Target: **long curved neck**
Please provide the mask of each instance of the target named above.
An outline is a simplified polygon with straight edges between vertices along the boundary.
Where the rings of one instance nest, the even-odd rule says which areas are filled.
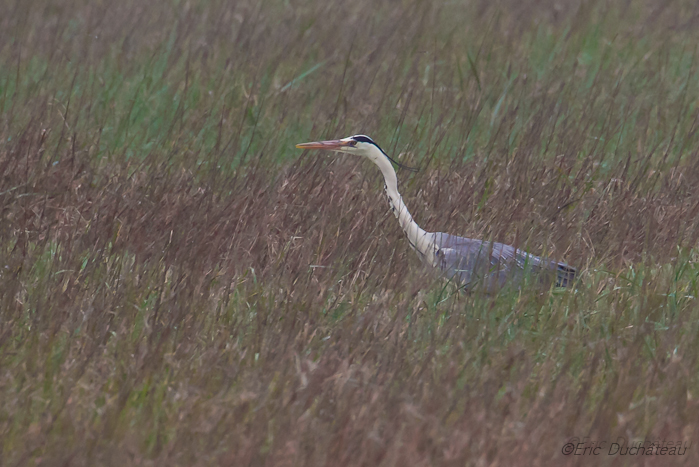
[[[383,175],[385,183],[385,191],[388,197],[390,207],[392,211],[397,218],[401,227],[406,234],[411,247],[419,253],[422,259],[431,263],[434,259],[434,249],[433,234],[428,233],[421,228],[413,219],[402,199],[398,191],[396,172],[388,159],[378,149],[374,149],[375,153],[370,158],[379,168]]]

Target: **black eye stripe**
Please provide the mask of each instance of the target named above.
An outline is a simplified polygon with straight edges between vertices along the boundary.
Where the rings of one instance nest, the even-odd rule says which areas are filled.
[[[367,143],[376,145],[376,143],[370,138],[364,135],[356,135],[351,138],[355,141]]]
[[[365,135],[355,135],[350,138],[356,142],[359,142],[371,144],[377,147],[381,152],[385,154],[385,153],[378,144],[369,137]]]
[[[350,137],[353,141],[357,142],[361,142],[365,143],[372,144],[378,148],[389,160],[398,166],[405,169],[415,172],[418,170],[404,165],[396,161],[386,154],[381,147],[370,138],[365,135],[355,135]]]

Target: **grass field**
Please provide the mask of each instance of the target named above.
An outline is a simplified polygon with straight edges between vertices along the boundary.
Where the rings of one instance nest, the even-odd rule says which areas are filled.
[[[699,8],[690,1],[334,1],[1,1],[0,23],[0,466],[183,465],[483,466],[540,465],[699,465],[699,62]],[[495,296],[459,294],[421,266],[385,202],[381,174],[371,163],[347,156],[294,149],[295,143],[355,134],[370,134],[391,156],[421,171],[398,173],[402,194],[415,219],[425,229],[516,244],[579,267],[580,279],[573,290],[507,290]],[[685,453],[608,454],[612,443],[684,443]],[[568,442],[604,449],[576,456],[563,453]]]

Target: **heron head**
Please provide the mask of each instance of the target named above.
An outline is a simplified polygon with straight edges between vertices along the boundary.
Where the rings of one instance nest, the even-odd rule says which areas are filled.
[[[384,157],[400,167],[415,171],[416,170],[405,166],[397,162],[391,158],[369,137],[365,135],[354,135],[338,140],[330,140],[297,144],[296,147],[303,149],[324,149],[338,152],[342,152],[366,157],[376,164]]]
[[[297,144],[296,147],[303,149],[324,149],[337,152],[341,152],[358,155],[368,156],[373,153],[377,149],[382,152],[376,143],[368,137],[363,135],[354,135],[343,139],[322,141]]]

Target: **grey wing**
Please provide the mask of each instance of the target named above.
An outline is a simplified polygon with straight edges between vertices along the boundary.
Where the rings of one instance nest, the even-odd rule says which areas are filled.
[[[520,282],[525,274],[531,273],[541,275],[543,280],[546,272],[555,272],[556,286],[567,286],[575,276],[576,270],[563,263],[559,263],[530,254],[524,251],[505,244],[472,239],[437,232],[435,236],[436,256],[436,265],[448,278],[457,281],[463,286],[470,289],[479,284],[491,291],[496,288],[504,286],[507,281]]]
[[[469,290],[481,287],[490,292],[506,283],[511,268],[508,259],[508,252],[498,248],[501,244],[493,244],[489,242],[444,234],[437,234],[436,266],[442,271],[449,280],[453,280]]]
[[[538,276],[539,280],[549,284],[553,282],[556,287],[567,287],[571,285],[577,273],[576,269],[562,262],[554,261],[548,258],[544,258],[530,254],[520,249],[516,249],[509,245],[505,245],[497,243],[495,250],[500,250],[500,246],[502,253],[501,260],[506,261],[515,266],[517,271],[514,275],[519,278],[523,277],[526,274],[533,274]]]

